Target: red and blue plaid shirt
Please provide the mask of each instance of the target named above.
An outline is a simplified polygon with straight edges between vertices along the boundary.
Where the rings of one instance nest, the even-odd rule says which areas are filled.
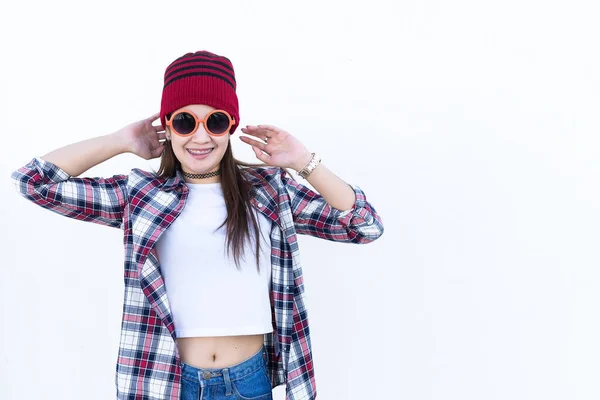
[[[124,300],[120,341],[116,372],[117,399],[130,400],[179,399],[181,387],[181,366],[167,293],[161,272],[155,244],[160,235],[177,217],[184,207],[189,191],[179,171],[175,177],[160,180],[156,174],[133,168],[129,175],[116,175],[109,178],[75,178],[52,163],[35,156],[29,163],[12,173],[13,182],[22,195],[36,204],[67,217],[123,229],[125,250],[124,271]],[[330,207],[320,195],[290,178],[283,169],[271,167],[248,167],[243,169],[253,188],[251,203],[272,222],[271,239],[272,283],[271,300],[274,331],[265,335],[268,373],[273,387],[286,383],[286,400],[311,400],[316,398],[316,391],[308,320],[303,298],[304,287],[296,234],[306,234],[333,241],[357,243],[369,243],[384,233],[381,219],[358,187],[352,186],[356,196],[354,208],[343,212]]]

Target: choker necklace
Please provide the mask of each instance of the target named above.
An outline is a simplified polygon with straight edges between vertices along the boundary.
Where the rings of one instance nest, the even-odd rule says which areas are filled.
[[[184,176],[188,178],[197,179],[202,179],[214,177],[220,175],[221,170],[220,168],[217,170],[212,172],[206,173],[202,173],[194,174],[188,173],[182,170],[181,171]]]

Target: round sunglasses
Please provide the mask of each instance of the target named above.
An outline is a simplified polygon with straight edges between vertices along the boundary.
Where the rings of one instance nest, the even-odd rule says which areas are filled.
[[[204,124],[207,133],[213,136],[221,136],[227,133],[235,123],[235,119],[232,118],[229,113],[223,110],[214,110],[208,113],[204,119],[200,119],[192,112],[184,109],[174,114],[166,121],[166,125],[169,126],[174,133],[180,136],[190,136],[194,134],[198,128],[200,123]]]

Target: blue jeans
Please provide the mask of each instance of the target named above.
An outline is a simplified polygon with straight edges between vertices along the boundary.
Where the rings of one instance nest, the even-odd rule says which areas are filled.
[[[272,389],[270,380],[267,375],[264,345],[257,353],[241,363],[223,369],[215,369],[197,368],[182,362],[182,385],[181,400],[272,400]]]

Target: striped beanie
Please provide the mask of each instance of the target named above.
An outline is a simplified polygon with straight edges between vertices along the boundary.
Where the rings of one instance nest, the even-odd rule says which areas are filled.
[[[233,66],[228,58],[205,51],[198,51],[194,53],[188,53],[178,58],[169,65],[165,71],[160,113],[160,118],[163,128],[166,126],[166,115],[184,106],[192,104],[203,104],[227,111],[235,119],[235,123],[230,130],[230,134],[234,133],[239,124],[239,108],[236,90],[236,81]]]

